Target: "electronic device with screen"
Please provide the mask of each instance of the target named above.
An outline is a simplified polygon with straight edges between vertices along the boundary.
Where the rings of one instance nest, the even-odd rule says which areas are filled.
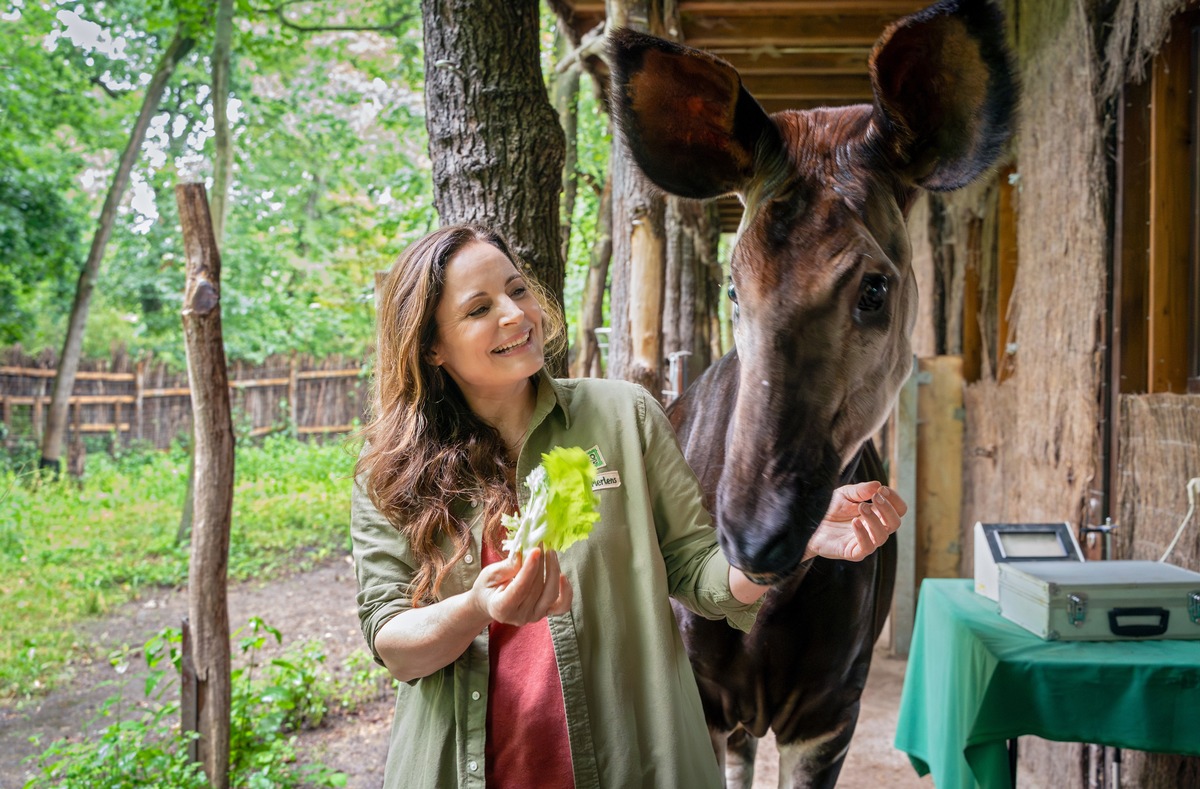
[[[974,587],[976,592],[996,601],[999,597],[999,564],[1025,562],[1069,561],[1082,562],[1083,558],[1080,547],[1069,524],[1065,522],[1039,523],[988,523],[976,522],[974,529]]]

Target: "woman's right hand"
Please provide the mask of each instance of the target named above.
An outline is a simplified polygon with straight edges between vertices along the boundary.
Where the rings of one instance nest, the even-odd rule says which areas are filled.
[[[492,620],[506,624],[518,626],[537,621],[546,616],[564,613],[570,609],[574,588],[561,572],[556,552],[536,548],[521,559],[515,556],[490,564],[482,570],[471,590],[481,611]]]

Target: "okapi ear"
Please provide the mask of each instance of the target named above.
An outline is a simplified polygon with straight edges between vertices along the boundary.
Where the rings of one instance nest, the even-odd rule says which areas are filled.
[[[650,180],[666,191],[684,197],[703,199],[739,191],[753,176],[758,155],[783,148],[777,127],[743,86],[739,74],[730,64],[708,53],[627,29],[617,29],[611,33],[610,58],[613,71],[611,107],[637,164]]]
[[[1014,126],[1018,89],[1011,55],[1006,45],[1003,15],[989,0],[945,0],[889,26],[876,44],[869,62],[875,98],[874,124],[880,133],[879,143],[891,162],[912,183],[930,190],[952,190],[966,185],[994,163]]]

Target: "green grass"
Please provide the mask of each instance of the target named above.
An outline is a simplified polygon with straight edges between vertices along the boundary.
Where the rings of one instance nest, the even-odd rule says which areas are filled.
[[[135,452],[114,459],[104,454],[89,454],[85,479],[52,481],[24,468],[0,464],[0,699],[22,699],[39,693],[62,680],[71,661],[88,654],[91,645],[81,642],[76,625],[87,617],[102,615],[151,587],[176,587],[186,582],[189,545],[175,543],[186,486],[187,458],[183,451]],[[305,443],[279,436],[237,449],[229,566],[229,580],[260,578],[305,568],[348,547],[349,495],[353,456],[341,442]]]

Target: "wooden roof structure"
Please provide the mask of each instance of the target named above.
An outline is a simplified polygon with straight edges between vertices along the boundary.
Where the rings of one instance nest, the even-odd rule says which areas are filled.
[[[738,68],[745,85],[768,112],[869,102],[873,97],[868,74],[868,57],[875,41],[889,24],[930,4],[933,0],[677,0],[683,43],[712,52]],[[595,29],[605,18],[605,0],[556,0],[561,15],[580,37]],[[721,200],[722,231],[735,231],[742,211],[735,199]]]

